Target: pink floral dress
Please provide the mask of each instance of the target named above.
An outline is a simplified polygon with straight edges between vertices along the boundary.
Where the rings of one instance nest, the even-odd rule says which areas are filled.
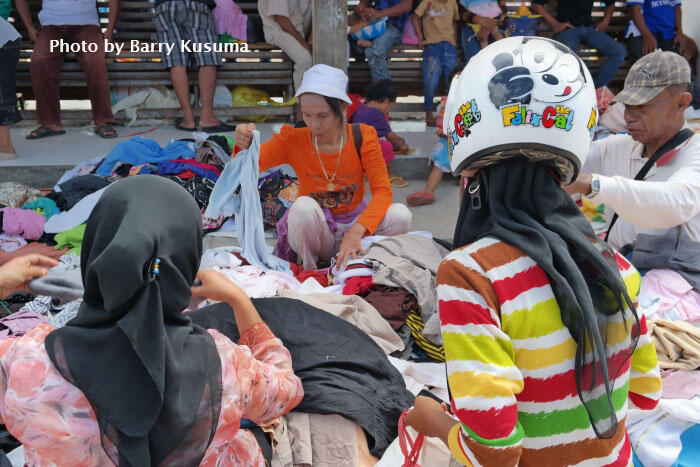
[[[10,338],[0,343],[0,420],[24,446],[26,463],[30,466],[60,465],[81,466],[112,466],[102,447],[99,427],[92,407],[81,391],[66,381],[56,369],[45,351],[44,339],[54,328],[48,324],[41,324],[20,338]],[[301,381],[293,373],[290,353],[263,322],[259,322],[243,333],[237,345],[215,330],[208,330],[213,337],[222,362],[222,403],[218,426],[213,440],[200,465],[205,466],[233,465],[240,466],[265,466],[262,453],[252,433],[238,428],[242,417],[264,424],[285,414],[299,404],[303,397]]]

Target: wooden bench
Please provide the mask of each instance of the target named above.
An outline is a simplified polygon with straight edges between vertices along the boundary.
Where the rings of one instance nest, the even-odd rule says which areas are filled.
[[[419,47],[400,44],[389,55],[388,67],[390,71],[392,80],[396,83],[401,95],[411,94],[418,95],[423,95],[422,64],[422,51]],[[366,61],[357,61],[351,57],[348,69],[350,79],[351,91],[361,93],[371,81],[370,72]],[[624,45],[623,37],[625,28],[629,20],[625,2],[617,1],[614,14],[607,32],[614,38]],[[582,45],[578,53],[594,75],[599,69],[603,60],[596,49],[588,48]],[[610,87],[616,90],[621,89],[631,63],[627,59],[618,70]],[[545,37],[552,37],[552,30],[544,20],[540,20],[538,28],[538,35]],[[593,11],[594,22],[600,21],[604,14],[604,5],[600,2],[596,2]],[[509,13],[514,13],[522,2],[530,7],[531,1],[507,1],[507,8]],[[462,52],[458,51],[460,66],[464,66]],[[442,82],[436,95],[445,93]]]
[[[171,84],[169,72],[162,66],[159,52],[128,51],[132,39],[145,43],[155,42],[154,1],[123,1],[115,33],[115,42],[126,44],[121,54],[106,53],[106,63],[110,86],[150,86]],[[281,50],[267,43],[248,43],[248,51],[221,53],[224,62],[217,72],[217,85],[225,85],[231,88],[237,85],[245,85],[264,89],[271,95],[287,99],[293,96],[293,64]],[[88,99],[84,74],[73,53],[68,53],[65,58],[61,78],[61,99]],[[28,34],[22,22],[18,18],[13,22],[24,38],[17,73],[16,87],[25,99],[33,99],[29,65],[33,45],[28,39]],[[290,118],[294,113],[294,106],[260,106],[254,107],[216,108],[217,115],[225,116],[244,115],[277,115]],[[108,0],[97,0],[98,12],[102,26],[106,27],[108,19]],[[249,17],[258,15],[256,2],[239,2],[238,4]],[[34,19],[34,24],[38,26],[37,16],[41,6],[41,0],[29,0],[30,10]],[[138,113],[146,118],[169,114],[170,108]],[[197,97],[198,93],[196,70],[190,73],[190,83]],[[89,112],[73,112],[81,119]],[[25,112],[25,118],[34,118],[34,112]],[[64,117],[70,118],[71,112],[64,112]]]
[[[223,53],[224,63],[217,73],[217,83],[229,86],[244,85],[262,88],[272,95],[287,98],[293,95],[293,64],[284,52],[267,43],[248,43],[249,52]],[[141,52],[124,52],[119,55],[107,54],[106,59],[110,86],[131,86],[170,85],[169,72],[162,67],[159,53]],[[415,46],[401,44],[389,54],[388,68],[401,96],[411,95],[422,95],[422,50]],[[115,34],[115,41],[128,43],[133,39],[145,42],[155,42],[154,3],[150,1],[128,1],[122,1],[122,9]],[[68,54],[64,63],[61,81],[61,91],[63,99],[87,99],[83,73],[73,54]],[[27,100],[33,98],[29,68],[32,46],[21,21],[15,21],[16,26],[23,36],[21,58],[17,74],[17,88]],[[290,118],[295,110],[290,106],[218,108],[216,113],[223,116],[246,115],[279,115]],[[357,61],[351,57],[348,67],[351,92],[362,93],[371,81],[370,72],[366,61]],[[618,1],[608,32],[621,43],[628,19],[625,2]],[[601,66],[601,58],[596,50],[582,46],[578,53],[594,74]],[[619,69],[611,85],[614,90],[620,90],[630,65],[627,60]],[[237,2],[244,12],[251,18],[258,17],[257,2]],[[97,0],[101,24],[106,27],[108,12],[108,0]],[[153,118],[167,114],[168,108],[139,112],[145,118]],[[551,28],[544,21],[540,21],[538,35],[552,37]],[[37,26],[39,21],[35,18],[41,6],[41,0],[28,0]],[[603,17],[603,3],[597,3],[593,11],[594,22]],[[521,1],[507,1],[508,12],[514,12],[520,5]],[[192,73],[189,80],[197,96],[196,73]],[[25,118],[33,119],[33,112],[25,112]],[[438,94],[445,93],[441,82]],[[349,5],[354,6],[358,0],[350,0]],[[89,116],[87,111],[74,114]]]

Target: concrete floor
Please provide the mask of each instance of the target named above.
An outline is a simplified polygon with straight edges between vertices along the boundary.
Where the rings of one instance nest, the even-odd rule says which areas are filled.
[[[33,141],[26,140],[25,136],[35,127],[34,122],[25,122],[23,126],[12,127],[12,138],[19,155],[17,159],[9,161],[0,161],[0,181],[16,181],[37,187],[50,187],[66,169],[74,166],[80,162],[109,152],[113,146],[134,134],[146,131],[153,127],[116,127],[120,137],[113,139],[102,139],[93,134],[90,127],[66,127],[67,134]],[[426,127],[424,121],[418,120],[392,121],[392,129],[406,139],[410,147],[416,148],[415,154],[397,157],[392,165],[392,172],[404,176],[409,183],[408,187],[394,189],[394,202],[404,203],[407,194],[425,188],[425,180],[429,171],[428,158],[437,139],[433,128]],[[414,208],[413,229],[432,232],[435,237],[447,239],[452,238],[458,210],[458,187],[452,177],[446,175],[437,192],[437,202],[433,205]],[[172,139],[190,137],[189,133],[177,130],[169,123],[143,136],[153,139],[164,146]],[[281,127],[283,123],[262,123],[257,125],[262,134],[263,142]]]

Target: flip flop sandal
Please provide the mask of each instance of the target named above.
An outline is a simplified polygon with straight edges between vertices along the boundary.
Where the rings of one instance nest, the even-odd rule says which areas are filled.
[[[100,125],[93,128],[95,133],[102,138],[107,139],[115,138],[118,136],[116,130],[112,126],[108,125]]]
[[[412,154],[416,152],[416,148],[408,148],[408,150],[406,151],[395,151],[395,154],[398,155],[408,155]]]
[[[192,127],[190,128],[182,126],[180,123],[177,123],[174,125],[176,129],[183,131],[193,132],[196,131],[196,127]]]
[[[206,127],[202,127],[201,130],[207,133],[220,133],[231,132],[235,131],[236,127],[235,125],[230,125],[223,123],[213,126]]]
[[[409,183],[402,177],[395,175],[391,175],[389,178],[391,185],[397,187],[405,187],[409,185]]]
[[[408,195],[406,199],[406,203],[410,206],[413,207],[431,204],[436,201],[436,197],[431,193],[425,190],[420,190],[422,191],[415,192]]]
[[[197,116],[195,119],[195,127],[189,128],[190,127],[185,127],[181,125],[184,120],[184,118],[183,117],[179,117],[174,120],[176,129],[184,131],[189,131],[191,132],[196,131],[196,126],[198,125],[199,119]]]
[[[45,125],[41,125],[25,137],[29,140],[34,140],[52,136],[61,135],[67,132],[64,130],[54,130],[49,127]]]

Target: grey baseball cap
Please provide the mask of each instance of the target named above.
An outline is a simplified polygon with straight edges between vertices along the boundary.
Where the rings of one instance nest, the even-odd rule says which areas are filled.
[[[626,105],[643,105],[650,101],[658,95],[668,86],[691,83],[691,69],[685,58],[674,52],[657,50],[644,56],[633,64],[625,80],[624,88],[618,95],[614,97],[613,102],[620,102]]]

